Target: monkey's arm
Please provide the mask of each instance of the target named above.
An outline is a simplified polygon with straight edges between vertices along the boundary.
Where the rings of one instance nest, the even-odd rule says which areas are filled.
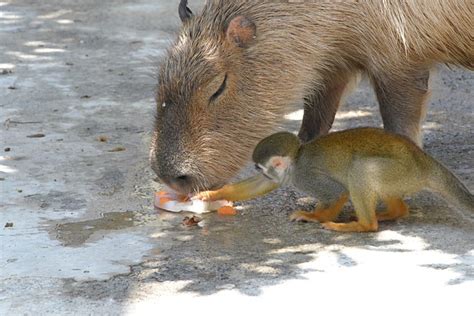
[[[222,200],[235,201],[240,201],[252,199],[266,194],[274,190],[279,187],[279,184],[272,181],[267,178],[262,174],[259,174],[252,177],[233,184],[228,184],[217,190],[213,191],[203,191],[196,195],[197,198],[208,201]]]

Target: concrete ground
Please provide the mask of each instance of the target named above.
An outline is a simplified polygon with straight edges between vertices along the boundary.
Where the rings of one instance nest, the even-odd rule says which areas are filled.
[[[158,214],[152,207],[153,191],[159,188],[146,160],[153,118],[154,74],[162,54],[178,25],[177,1],[151,0],[64,1],[3,0],[0,4],[0,187],[0,315],[86,314],[103,315],[172,313],[219,314],[292,312],[296,311],[367,314],[434,313],[471,314],[474,289],[474,222],[431,194],[420,194],[408,200],[412,211],[410,217],[394,222],[381,224],[378,234],[342,234],[322,230],[318,224],[289,223],[288,214],[298,208],[310,209],[316,202],[285,188],[258,200],[242,204],[236,217],[204,216],[204,227],[185,228],[180,225],[184,215]],[[425,124],[425,149],[448,166],[474,191],[473,73],[457,69],[439,68]],[[338,114],[335,129],[366,125],[379,126],[380,120],[374,97],[364,82]],[[299,112],[288,116],[288,126],[296,131]],[[351,215],[349,208],[343,217],[347,220]]]

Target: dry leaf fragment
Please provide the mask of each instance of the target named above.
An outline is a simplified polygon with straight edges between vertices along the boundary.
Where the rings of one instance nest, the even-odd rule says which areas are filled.
[[[182,223],[184,226],[189,227],[197,226],[199,222],[201,222],[202,219],[196,216],[192,216],[192,217],[187,216],[183,219]]]
[[[109,152],[119,152],[127,150],[124,148],[126,147],[120,146],[118,146],[110,150],[107,151]]]
[[[38,134],[27,135],[28,138],[40,138],[45,137],[45,134],[40,133],[36,133]]]

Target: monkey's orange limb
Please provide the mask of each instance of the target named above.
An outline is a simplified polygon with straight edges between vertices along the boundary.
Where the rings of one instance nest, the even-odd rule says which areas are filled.
[[[377,219],[380,221],[396,220],[396,219],[407,216],[409,212],[408,208],[404,201],[400,198],[385,198],[384,201],[386,205],[387,209],[385,212],[382,212],[377,215]]]
[[[375,194],[372,190],[368,190],[357,181],[355,185],[351,184],[350,189],[351,199],[354,206],[358,221],[354,221],[346,223],[341,223],[327,222],[322,224],[324,228],[331,230],[343,232],[373,232],[378,230],[378,223],[375,211],[377,199]]]
[[[344,205],[348,200],[348,194],[342,194],[338,200],[327,208],[323,208],[319,206],[312,212],[300,211],[293,212],[290,216],[290,220],[295,221],[321,222],[326,222],[333,221],[339,215],[342,210]]]
[[[268,179],[261,174],[255,176],[236,183],[223,186],[222,188],[214,191],[207,191],[201,192],[195,196],[205,201],[225,200],[230,201],[240,201],[252,199],[263,195],[270,192],[279,187],[279,184]]]

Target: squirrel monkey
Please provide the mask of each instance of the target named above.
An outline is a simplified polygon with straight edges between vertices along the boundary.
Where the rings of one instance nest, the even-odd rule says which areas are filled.
[[[375,128],[357,128],[329,134],[302,145],[296,135],[286,132],[276,133],[260,141],[253,153],[253,159],[262,174],[235,184],[227,185],[216,191],[201,192],[200,197],[206,199],[246,200],[264,194],[282,185],[291,183],[299,190],[317,198],[321,201],[314,212],[295,211],[289,218],[298,221],[315,221],[322,222],[324,227],[331,230],[349,232],[362,232],[377,231],[379,221],[396,219],[408,215],[408,209],[403,200],[404,196],[426,189],[439,193],[449,202],[461,209],[466,209],[474,212],[474,196],[447,168],[424,152],[411,141],[404,137]],[[347,223],[335,223],[334,221],[350,197],[359,220]],[[376,214],[376,206],[379,199],[386,204],[386,211]]]

